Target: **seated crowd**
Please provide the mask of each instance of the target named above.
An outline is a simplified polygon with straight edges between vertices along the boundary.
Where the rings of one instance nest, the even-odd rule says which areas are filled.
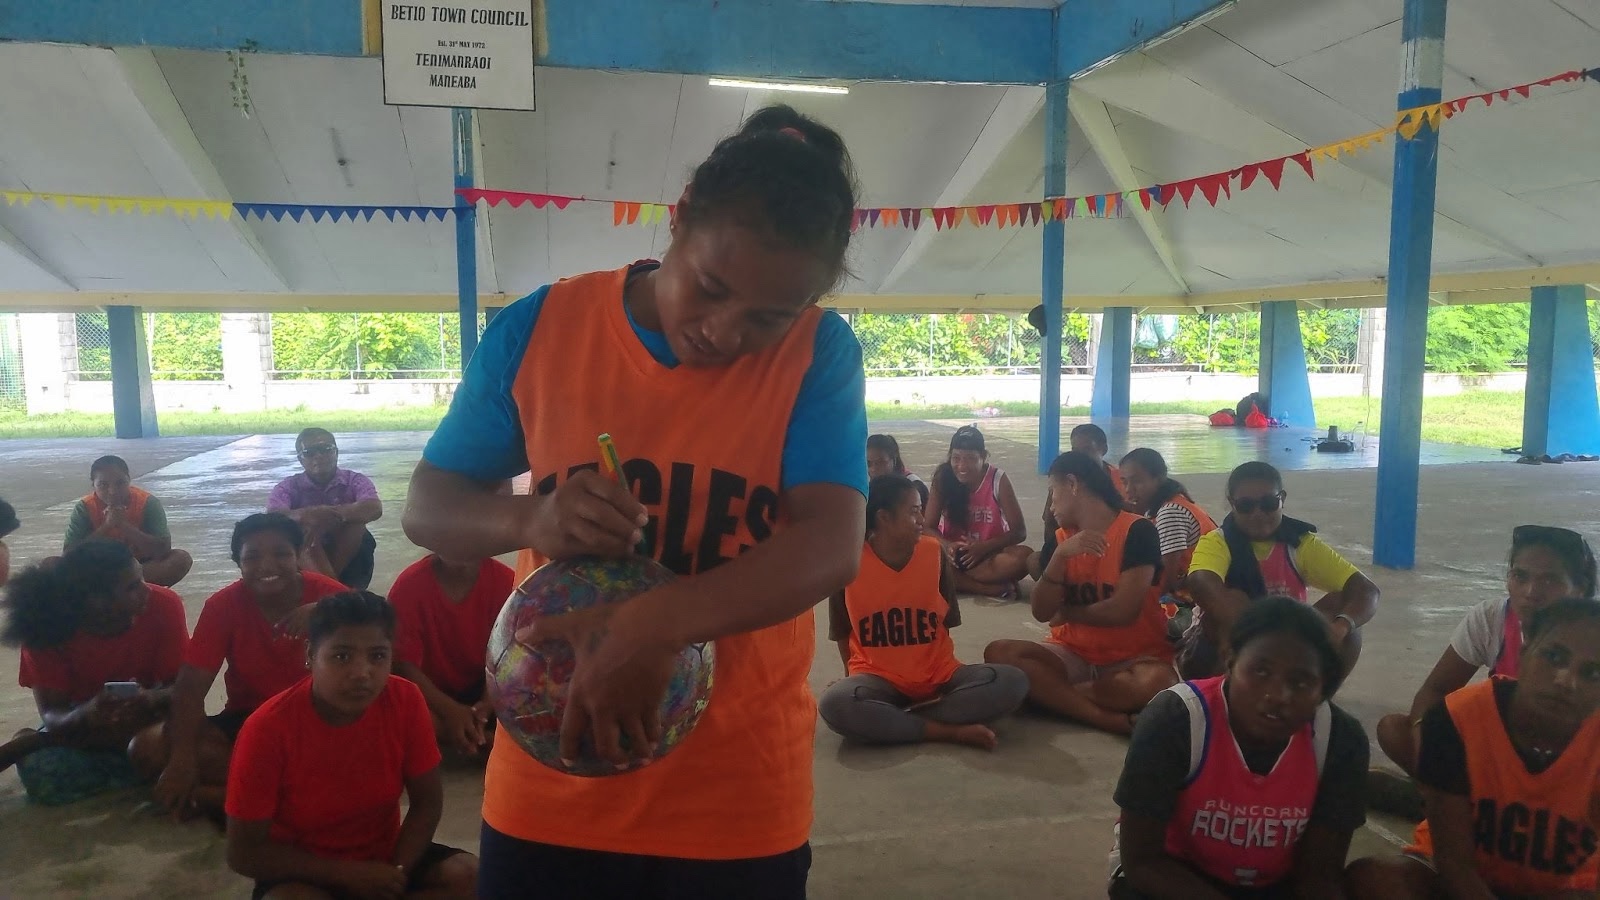
[[[1246,462],[1228,476],[1220,525],[1147,447],[1110,462],[1106,432],[1083,424],[1049,469],[1042,541],[1033,550],[1015,488],[975,426],[958,428],[926,485],[906,465],[894,436],[869,437],[865,541],[855,582],[826,600],[827,624],[845,673],[819,696],[820,719],[846,741],[867,745],[943,742],[995,750],[995,722],[1025,707],[1128,738],[1106,891],[1114,898],[1276,898],[1593,897],[1600,865],[1600,622],[1595,555],[1578,532],[1530,524],[1513,529],[1504,596],[1471,608],[1408,708],[1378,722],[1376,742],[1398,771],[1370,769],[1367,733],[1334,699],[1360,657],[1362,631],[1378,612],[1380,589],[1305,522],[1288,516],[1284,478],[1268,463]],[[90,466],[91,492],[74,507],[62,554],[13,573],[4,538],[21,526],[13,509],[0,500],[0,584],[6,585],[0,640],[21,648],[20,684],[32,690],[40,722],[0,746],[0,769],[15,766],[31,801],[54,805],[141,783],[178,819],[206,818],[226,826],[228,865],[255,882],[254,897],[472,897],[476,891],[476,857],[434,841],[444,803],[439,768],[444,755],[482,761],[494,738],[494,712],[485,693],[484,648],[515,574],[498,560],[425,556],[404,569],[385,597],[370,592],[382,504],[370,478],[341,467],[334,435],[307,428],[294,444],[301,471],[275,487],[265,509],[236,523],[229,548],[239,578],[206,599],[191,636],[176,585],[194,562],[173,544],[161,501],[132,484],[128,463],[109,455]],[[990,641],[979,663],[962,663],[952,639],[966,596],[1025,600],[1043,636]],[[1400,854],[1346,860],[1369,804],[1421,820]],[[206,698],[220,672],[226,702],[207,716]]]

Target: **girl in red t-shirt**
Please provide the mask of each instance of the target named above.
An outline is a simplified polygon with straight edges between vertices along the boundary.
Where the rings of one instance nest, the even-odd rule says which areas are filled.
[[[256,881],[253,898],[324,896],[375,898],[473,898],[476,893],[476,856],[432,841],[443,812],[443,791],[438,769],[441,760],[426,702],[415,684],[391,674],[395,611],[383,598],[365,591],[340,593],[316,602],[309,617],[307,659],[311,675],[266,702],[251,715],[238,735],[227,787],[227,856],[231,869]],[[402,820],[399,803],[404,792],[409,806]]]
[[[21,647],[20,686],[31,688],[43,724],[36,730],[25,730],[0,749],[0,770],[14,763],[31,800],[57,805],[141,781],[126,754],[129,741],[140,730],[166,718],[171,684],[177,675],[188,638],[182,601],[172,591],[145,584],[140,566],[126,545],[95,539],[81,543],[51,565],[37,565],[18,574],[7,587],[4,643]]]
[[[183,820],[198,814],[220,817],[232,743],[251,711],[304,676],[306,626],[313,605],[318,599],[347,589],[330,578],[298,568],[305,537],[298,523],[278,512],[249,515],[235,526],[231,542],[232,558],[240,569],[241,578],[206,600],[173,690],[172,714],[165,726],[148,728],[137,736],[130,748],[135,764],[156,780],[155,800]],[[206,717],[205,699],[225,663],[227,703],[223,712]]]

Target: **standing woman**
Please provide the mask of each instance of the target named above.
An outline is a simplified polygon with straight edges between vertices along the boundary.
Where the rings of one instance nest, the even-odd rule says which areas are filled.
[[[577,757],[580,735],[590,733],[599,752],[627,771],[603,779],[570,776],[538,763],[511,741],[494,741],[486,769],[479,879],[481,897],[523,896],[533,884],[544,898],[688,896],[803,898],[809,866],[815,704],[806,683],[814,651],[813,605],[852,582],[861,558],[866,487],[864,381],[860,347],[844,320],[817,305],[843,276],[856,199],[849,157],[838,134],[786,106],[758,111],[698,166],[677,205],[665,259],[566,279],[505,308],[490,325],[412,479],[404,523],[411,540],[447,558],[473,558],[520,551],[519,578],[547,561],[591,554],[625,556],[643,539],[649,553],[683,578],[624,603],[541,621],[527,641],[567,639],[578,651],[561,742],[566,756]],[[691,740],[650,766],[631,766],[617,736],[627,733],[632,749],[647,747],[673,658],[690,643],[716,641],[715,690]],[[632,491],[596,473],[601,432],[614,438]],[[531,495],[497,496],[500,481],[531,471]]]
[[[1029,682],[1021,670],[1001,665],[962,665],[956,657],[949,630],[962,622],[948,563],[937,540],[922,533],[921,506],[911,481],[892,473],[872,479],[867,506],[868,529],[857,580],[829,600],[829,637],[837,642],[848,676],[827,689],[819,701],[820,715],[830,728],[850,740],[880,744],[937,741],[993,749],[997,738],[987,724],[1015,710],[1026,696]]]
[[[1348,895],[1366,900],[1430,900],[1434,898],[1594,898],[1600,875],[1600,648],[1600,602],[1566,598],[1537,611],[1527,626],[1518,679],[1496,676],[1453,693],[1423,716],[1416,774],[1423,791],[1427,816],[1401,857],[1367,857],[1352,863],[1347,873]]]
[[[0,770],[14,763],[30,800],[49,805],[69,803],[103,791],[135,785],[143,781],[129,760],[128,743],[140,730],[166,719],[172,686],[189,640],[182,601],[173,591],[144,583],[142,570],[129,547],[118,542],[96,539],[79,543],[51,565],[37,565],[19,573],[6,589],[4,643],[21,647],[20,685],[32,690],[42,725],[37,730],[25,729],[0,748]]]
[[[956,568],[955,583],[957,591],[1004,598],[1015,596],[1018,581],[1028,573],[1029,549],[1023,545],[1028,535],[1013,486],[1004,471],[989,463],[983,435],[976,426],[962,426],[952,435],[947,460],[936,469],[925,513],[925,529],[943,542]]]
[[[1156,529],[1147,519],[1121,509],[1122,499],[1101,465],[1087,454],[1073,451],[1058,456],[1049,471],[1051,506],[1059,523],[1058,546],[1030,597],[1035,620],[1049,623],[1052,632],[1046,641],[1002,640],[991,643],[985,650],[985,661],[1016,666],[1029,675],[1030,701],[1069,718],[1112,733],[1130,734],[1135,716],[1157,693],[1177,682],[1156,582],[1161,563]]]
[[[1120,460],[1125,495],[1134,511],[1150,519],[1155,525],[1159,537],[1162,562],[1161,588],[1164,596],[1190,602],[1184,585],[1195,547],[1203,536],[1217,529],[1216,523],[1193,499],[1182,484],[1169,477],[1167,465],[1159,452],[1149,448],[1135,448]]]
[[[870,480],[883,475],[893,474],[903,476],[912,482],[918,492],[920,505],[926,507],[929,496],[929,487],[918,475],[907,468],[903,461],[898,443],[894,436],[886,434],[872,434],[867,438],[866,451],[867,474]]]

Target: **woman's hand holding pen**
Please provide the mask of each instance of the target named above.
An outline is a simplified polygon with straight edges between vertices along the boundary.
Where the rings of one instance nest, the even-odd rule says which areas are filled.
[[[529,525],[529,546],[554,560],[586,555],[621,557],[629,555],[642,538],[642,527],[649,521],[645,509],[625,486],[594,471],[579,470],[543,499]]]

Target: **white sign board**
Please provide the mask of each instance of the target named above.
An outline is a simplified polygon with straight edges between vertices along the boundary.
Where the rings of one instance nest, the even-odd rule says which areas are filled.
[[[402,0],[381,0],[385,104],[519,110],[535,110],[534,70],[535,42],[532,0],[431,0],[419,3]]]

